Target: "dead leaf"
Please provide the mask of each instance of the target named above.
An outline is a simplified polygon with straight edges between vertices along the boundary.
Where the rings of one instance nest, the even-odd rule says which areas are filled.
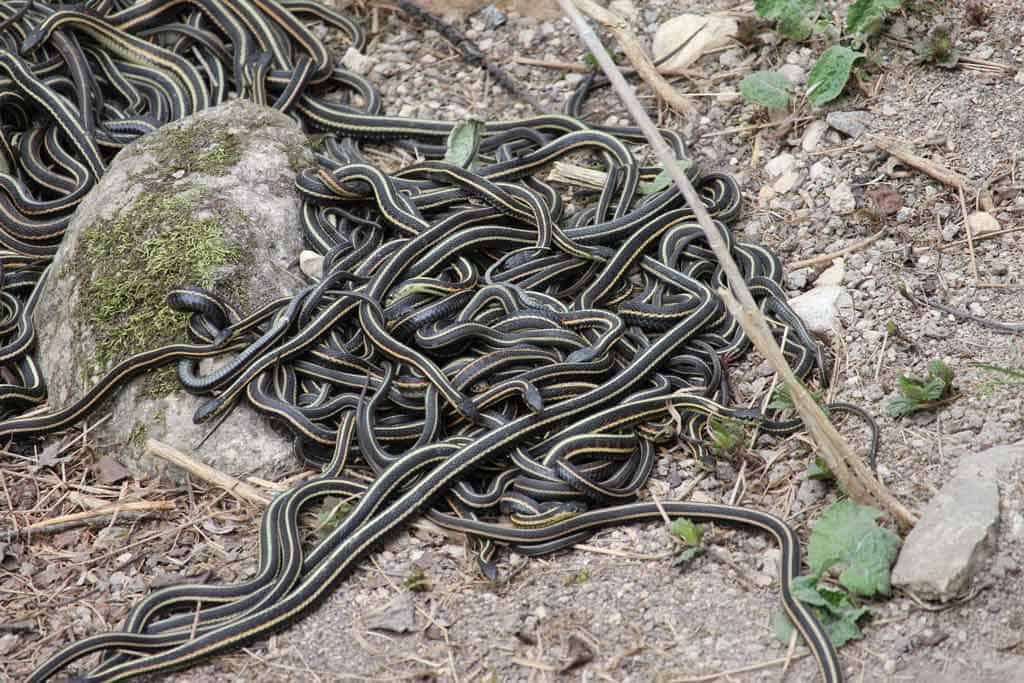
[[[904,205],[904,201],[902,195],[890,186],[886,185],[880,185],[869,190],[865,193],[872,201],[878,214],[884,216],[889,216],[897,213]]]
[[[12,652],[18,644],[19,636],[12,634],[7,634],[0,637],[0,656],[5,656]]]
[[[52,467],[58,464],[61,460],[59,455],[61,444],[55,441],[47,444],[37,457],[37,464],[41,467]]]
[[[100,484],[109,486],[120,482],[130,477],[132,473],[112,456],[103,455],[96,464],[97,474],[97,480]]]
[[[204,530],[216,535],[225,535],[230,533],[235,530],[236,526],[232,522],[228,521],[221,525],[212,519],[207,519],[202,522],[201,525]]]

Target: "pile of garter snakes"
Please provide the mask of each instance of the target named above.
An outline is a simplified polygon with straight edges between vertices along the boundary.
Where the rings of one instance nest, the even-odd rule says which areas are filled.
[[[183,585],[157,590],[132,609],[121,629],[72,643],[41,665],[29,679],[41,682],[91,652],[101,656],[79,680],[97,683],[184,667],[285,626],[316,603],[367,553],[417,514],[474,538],[482,572],[493,577],[495,545],[508,545],[525,554],[544,554],[572,545],[604,526],[665,515],[751,526],[770,533],[782,548],[781,586],[784,607],[811,649],[827,682],[843,678],[835,653],[816,618],[788,589],[800,568],[799,541],[787,524],[767,513],[715,504],[635,502],[653,467],[657,442],[672,440],[707,461],[705,440],[715,420],[738,419],[780,435],[797,427],[753,410],[732,407],[725,365],[739,358],[749,343],[714,292],[725,279],[685,201],[674,188],[644,191],[659,170],[639,164],[629,145],[643,141],[636,129],[583,124],[576,114],[593,81],[584,80],[564,115],[485,123],[471,170],[444,161],[451,122],[385,117],[377,91],[368,81],[339,67],[306,22],[320,22],[342,32],[360,50],[366,41],[356,22],[312,0],[92,0],[70,9],[37,1],[13,0],[0,4],[0,366],[0,439],[19,442],[72,426],[132,376],[173,363],[184,389],[204,397],[194,419],[212,420],[243,400],[295,432],[301,456],[322,472],[275,498],[262,517],[258,572],[235,586]],[[71,215],[117,150],[166,123],[238,96],[287,112],[308,131],[328,134],[317,165],[297,177],[306,245],[323,255],[323,277],[292,295],[245,313],[214,294],[186,284],[168,295],[168,306],[190,313],[188,342],[145,351],[120,362],[75,404],[49,413],[20,416],[45,398],[45,384],[33,358],[32,311]],[[740,213],[740,191],[730,175],[688,171],[756,297],[774,322],[798,376],[828,375],[821,349],[786,303],[778,258],[762,247],[736,241],[727,225]],[[568,201],[540,178],[540,170],[568,155],[589,155],[608,175],[603,190]],[[355,504],[339,526],[313,548],[303,547],[299,512],[329,496],[351,497]],[[365,159],[360,143],[399,145],[421,161],[387,174]],[[198,359],[224,354],[231,359],[211,374],[200,374]],[[663,131],[680,158],[690,157],[680,135]],[[371,484],[347,474],[352,465],[373,470]]]

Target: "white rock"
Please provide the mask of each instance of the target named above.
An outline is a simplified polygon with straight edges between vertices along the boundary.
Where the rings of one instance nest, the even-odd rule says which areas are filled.
[[[810,179],[815,180],[828,181],[832,179],[833,175],[833,171],[830,164],[827,160],[821,160],[814,163],[810,168]]]
[[[615,12],[631,20],[635,21],[638,17],[639,11],[635,4],[630,0],[613,0],[608,7]]]
[[[945,602],[955,597],[969,585],[976,570],[992,553],[996,541],[1000,501],[997,483],[990,477],[973,475],[960,475],[948,481],[926,506],[917,525],[910,532],[891,575],[894,586],[907,588],[924,597],[935,598]]]
[[[323,273],[323,256],[315,252],[307,250],[300,251],[299,260],[300,270],[308,277],[313,280],[321,280]]]
[[[788,171],[779,177],[772,186],[775,191],[779,194],[785,194],[789,192],[798,185],[800,178],[800,173],[793,171]]]
[[[829,197],[829,206],[830,210],[841,215],[848,215],[853,213],[856,208],[856,200],[848,183],[844,182],[825,192]]]
[[[826,120],[829,125],[836,130],[854,139],[859,138],[867,132],[869,123],[872,117],[869,112],[861,110],[854,111],[837,111],[831,112],[826,116]]]
[[[1014,77],[1014,82],[1020,85],[1024,85],[1024,69],[1020,69]]]
[[[532,29],[526,29],[519,32],[519,43],[525,47],[527,47],[531,45],[536,35],[536,31]]]
[[[792,308],[800,317],[811,332],[818,334],[831,334],[839,329],[839,304],[842,297],[850,298],[844,287],[833,285],[817,286],[811,290],[794,298],[789,301]]]
[[[801,149],[805,152],[809,153],[815,151],[818,147],[823,136],[829,127],[826,121],[816,120],[809,124],[805,130],[801,140]],[[813,165],[812,167],[812,178],[813,176]],[[816,162],[816,165],[823,162]]]
[[[680,69],[691,65],[703,54],[713,49],[727,45],[738,35],[738,23],[734,18],[717,16],[703,16],[695,14],[682,14],[661,24],[656,32],[653,44],[654,59],[658,60],[673,51],[676,47],[690,39],[687,45],[663,65],[670,69]]]
[[[967,218],[967,223],[975,237],[982,233],[993,231],[998,231],[1000,228],[999,222],[990,214],[986,212],[981,211],[970,214]]]
[[[365,55],[353,47],[349,47],[345,54],[341,60],[342,65],[351,71],[360,75],[368,75],[378,61],[375,58]]]
[[[796,165],[796,159],[792,154],[786,153],[781,153],[769,161],[765,166],[765,170],[771,177],[777,177],[794,169]]]
[[[831,265],[818,276],[815,281],[815,285],[819,287],[830,285],[841,285],[845,277],[845,261],[841,258],[836,258]]]
[[[769,185],[765,185],[760,190],[758,196],[758,204],[762,207],[767,207],[770,203],[777,195],[776,191]]]

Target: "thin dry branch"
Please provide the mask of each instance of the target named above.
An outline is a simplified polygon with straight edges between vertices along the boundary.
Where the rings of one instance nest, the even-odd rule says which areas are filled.
[[[887,232],[887,228],[883,228],[874,234],[866,238],[837,251],[808,258],[792,262],[787,265],[790,270],[826,263],[831,263],[834,259],[842,257],[865,248],[869,246],[882,237]]]
[[[102,507],[50,518],[20,528],[16,530],[6,530],[0,533],[0,540],[11,540],[14,536],[22,537],[34,534],[49,533],[55,533],[86,525],[96,521],[106,522],[106,518],[113,517],[133,517],[152,512],[171,511],[175,509],[175,504],[171,501],[139,501],[133,502],[106,505]]]
[[[589,0],[558,0],[562,10],[572,21],[580,37],[599,64],[632,117],[644,134],[663,167],[673,179],[694,213],[736,296],[724,290],[719,292],[754,344],[773,366],[786,386],[808,431],[837,480],[850,497],[859,502],[877,506],[891,513],[901,526],[912,526],[916,519],[873,475],[864,462],[854,454],[803,385],[798,381],[768,327],[723,239],[716,229],[690,181],[676,163],[673,154],[620,72],[612,62],[600,41],[573,3],[588,6],[594,4]]]
[[[956,172],[942,165],[931,161],[914,153],[898,141],[888,137],[873,135],[870,140],[879,148],[911,167],[923,172],[938,181],[954,189],[970,192],[969,183],[967,179]]]
[[[615,36],[627,58],[631,62],[640,78],[652,88],[668,105],[681,114],[688,117],[692,116],[695,112],[690,102],[665,79],[647,56],[641,44],[629,29],[628,21],[617,13],[601,6],[590,0],[574,0],[580,10],[601,24]],[[621,73],[615,65],[610,67],[621,80]],[[608,70],[602,65],[608,76]]]
[[[192,475],[225,490],[238,500],[263,507],[269,504],[270,500],[253,487],[233,477],[196,460],[169,445],[153,439],[148,439],[145,444],[144,452],[172,463],[184,469]]]

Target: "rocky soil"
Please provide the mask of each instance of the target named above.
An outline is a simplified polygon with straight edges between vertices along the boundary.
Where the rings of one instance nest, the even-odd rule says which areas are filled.
[[[788,265],[786,284],[792,296],[812,291],[831,258],[798,265],[883,234],[875,241],[845,256],[830,343],[838,370],[828,396],[862,406],[878,418],[883,432],[878,472],[897,497],[919,512],[942,490],[952,502],[941,521],[954,534],[978,497],[997,495],[971,559],[974,573],[946,603],[900,588],[889,601],[873,603],[863,637],[840,652],[850,681],[1010,681],[1024,678],[1024,446],[985,453],[988,448],[1024,441],[1019,376],[983,368],[984,363],[1024,373],[1019,338],[913,302],[900,294],[901,287],[987,320],[1020,321],[1024,233],[1016,232],[1024,207],[1016,159],[1024,141],[1021,102],[1024,78],[1024,25],[1012,0],[986,1],[990,14],[981,26],[970,26],[960,6],[914,1],[884,32],[861,79],[824,110],[805,107],[785,125],[773,125],[762,108],[742,102],[737,83],[751,69],[782,67],[796,84],[804,82],[819,49],[781,41],[768,25],[754,24],[750,2],[636,1],[633,28],[648,46],[661,23],[684,11],[729,13],[746,26],[745,39],[701,58],[677,87],[693,96],[698,115],[685,121],[639,89],[662,124],[684,130],[701,165],[737,174],[748,201],[737,231],[776,250]],[[169,680],[341,681],[350,680],[811,681],[817,669],[798,647],[791,658],[773,635],[775,551],[766,537],[717,527],[708,541],[715,550],[684,571],[671,565],[676,550],[660,524],[607,529],[571,553],[536,559],[503,556],[497,584],[483,582],[460,542],[423,527],[404,534],[368,561],[315,613],[278,636]],[[126,534],[105,528],[85,551],[47,539],[0,542],[0,598],[21,629],[0,625],[0,678],[18,679],[57,644],[110,627],[147,586],[202,572],[217,582],[243,577],[254,565],[253,511],[189,484],[187,515],[140,522]],[[530,107],[501,93],[430,30],[384,8],[348,2],[376,29],[368,49],[370,77],[382,90],[389,113],[440,118],[512,118],[530,114]],[[800,437],[762,447],[700,479],[698,464],[663,452],[650,488],[659,498],[729,501],[775,511],[804,532],[836,492],[803,478],[810,450]],[[569,24],[541,2],[505,4],[501,25],[464,9],[450,12],[493,62],[504,66],[547,108],[558,111],[581,74],[515,63],[517,57],[580,63],[584,52]],[[958,399],[940,408],[896,421],[885,414],[902,374],[924,375],[928,362],[941,358],[955,370]],[[1007,66],[998,74],[964,65],[952,71],[918,63],[909,45],[940,19],[955,27],[961,53]],[[963,198],[932,178],[894,160],[871,141],[874,134],[886,135],[965,176],[974,190]],[[101,481],[70,465],[72,456],[109,457],[99,446],[68,446],[62,479],[73,491],[99,497],[170,483],[132,481],[124,475]],[[755,400],[771,386],[771,371],[755,360],[733,371],[739,395]],[[4,474],[6,503],[16,510],[38,505],[13,489],[15,483],[44,488],[49,473]],[[600,93],[586,105],[590,121],[626,124],[625,112],[611,94]],[[965,216],[981,210],[1002,234],[968,243]],[[967,458],[983,483],[957,507],[956,476]],[[866,434],[849,425],[842,431],[862,450]],[[75,571],[45,568],[62,557]],[[933,551],[921,561],[953,561]],[[411,576],[426,591],[406,591]]]

